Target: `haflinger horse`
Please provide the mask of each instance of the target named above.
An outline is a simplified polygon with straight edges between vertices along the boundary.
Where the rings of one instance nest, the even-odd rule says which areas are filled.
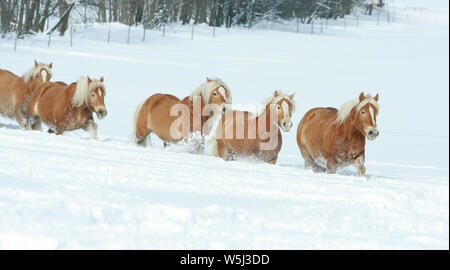
[[[38,63],[35,59],[34,66],[27,71],[22,77],[20,77],[8,71],[0,69],[0,115],[11,119],[15,119],[20,126],[25,129],[27,120],[26,113],[29,99],[32,93],[37,87],[51,79],[52,73],[51,71],[52,63],[48,64]]]
[[[202,84],[188,96],[181,100],[173,95],[167,94],[154,94],[138,106],[134,118],[134,130],[133,134],[136,144],[140,146],[146,146],[147,138],[149,134],[154,133],[164,142],[164,146],[173,143],[188,139],[189,134],[196,132],[203,136],[208,134],[216,119],[226,111],[227,107],[232,101],[231,92],[225,83],[219,79],[211,79],[207,78],[205,83]],[[181,116],[178,115],[181,111]]]
[[[340,109],[330,108],[314,108],[307,112],[299,124],[297,131],[297,142],[305,162],[305,168],[311,168],[316,172],[320,171],[335,174],[338,167],[343,167],[352,164],[358,169],[358,176],[364,176],[366,171],[364,164],[365,160],[365,138],[371,140],[375,140],[379,134],[376,121],[377,115],[379,111],[378,94],[374,97],[367,95],[362,92],[358,97],[342,105]]]
[[[104,81],[103,76],[98,80],[87,77],[81,77],[78,81],[68,85],[62,82],[47,82],[34,91],[30,99],[28,106],[29,121],[28,126],[31,129],[41,129],[41,121],[49,127],[49,133],[61,134],[65,131],[71,131],[77,129],[83,129],[90,132],[92,140],[97,138],[97,125],[94,121],[93,112],[95,112],[98,119],[102,119],[108,114],[104,103],[105,91]]]
[[[219,121],[213,139],[212,137],[213,156],[220,157],[225,160],[234,160],[238,158],[247,158],[261,160],[270,164],[275,164],[282,145],[282,137],[280,129],[287,133],[293,125],[291,118],[295,108],[294,98],[295,94],[289,95],[284,94],[279,91],[275,91],[271,97],[264,103],[264,109],[259,115],[255,115],[247,111],[240,111],[234,110],[226,112]]]

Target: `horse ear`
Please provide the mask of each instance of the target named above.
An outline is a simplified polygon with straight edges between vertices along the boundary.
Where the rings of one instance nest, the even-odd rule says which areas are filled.
[[[52,62],[48,65],[50,69],[51,69],[53,65],[52,66]]]
[[[378,102],[379,96],[378,92],[374,98],[374,100]]]
[[[92,80],[88,77],[90,76],[88,76],[87,75],[88,85],[92,83]]]
[[[276,89],[273,95],[274,97],[278,97],[279,95],[278,89],[277,91]]]
[[[294,93],[288,97],[291,98],[289,99],[293,100],[296,93]]]
[[[34,62],[36,69],[39,65],[37,61],[35,59],[34,61]]]
[[[207,83],[211,82],[211,80],[208,76],[206,79]]]
[[[365,98],[364,92],[361,92],[359,96],[359,101],[362,102]]]
[[[100,81],[101,82],[103,83],[104,79],[103,76],[101,76]]]

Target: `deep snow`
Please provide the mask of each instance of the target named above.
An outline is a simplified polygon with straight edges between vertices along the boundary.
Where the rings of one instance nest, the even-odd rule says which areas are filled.
[[[47,36],[39,35],[19,41],[17,51],[13,53],[14,40],[0,40],[0,67],[21,74],[31,66],[33,59],[54,64],[54,80],[75,81],[80,75],[105,76],[107,117],[99,122],[99,141],[92,141],[84,131],[71,132],[61,136],[19,130],[13,121],[1,118],[0,139],[0,248],[38,248],[61,249],[84,248],[114,248],[271,249],[449,249],[448,54],[448,3],[444,1],[396,1],[389,6],[397,14],[395,23],[382,22],[378,27],[375,20],[361,20],[358,28],[348,19],[345,31],[338,21],[322,34],[295,33],[295,24],[274,27],[282,31],[263,29],[217,29],[213,39],[210,27],[196,26],[194,40],[190,41],[190,27],[170,26],[163,40],[160,31],[147,31],[146,42],[142,42],[142,29],[133,28],[130,44],[126,44],[127,27],[111,24],[111,44],[106,43],[108,25],[79,26],[73,37],[73,47],[69,48],[69,37],[52,37],[51,47],[47,49]],[[185,97],[208,76],[221,77],[231,89],[236,106],[261,103],[276,89],[296,93],[297,110],[294,116],[294,128],[283,136],[283,147],[277,166],[244,162],[226,162],[209,156],[182,153],[179,148],[163,149],[160,141],[152,136],[153,148],[138,148],[129,143],[134,109],[144,98],[161,91]],[[380,93],[379,139],[367,143],[367,178],[357,178],[352,167],[341,170],[338,175],[315,174],[305,169],[295,140],[296,126],[306,111],[315,106],[338,106],[358,95],[363,90],[373,94]]]

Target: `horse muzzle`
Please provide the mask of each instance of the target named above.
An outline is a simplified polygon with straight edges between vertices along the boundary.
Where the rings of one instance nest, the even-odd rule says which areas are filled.
[[[97,118],[101,120],[101,119],[105,118],[107,114],[107,110],[105,109],[98,109],[100,110],[96,111]]]
[[[284,121],[286,122],[282,122],[281,125],[281,129],[285,132],[289,132],[293,125],[292,122],[288,121],[290,122]]]
[[[378,137],[379,133],[380,132],[376,129],[373,129],[368,131],[366,136],[368,140],[374,141],[372,140],[374,140]]]

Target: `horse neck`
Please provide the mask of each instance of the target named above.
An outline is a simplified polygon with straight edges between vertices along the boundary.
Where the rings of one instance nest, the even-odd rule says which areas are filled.
[[[43,83],[39,83],[39,81],[36,81],[34,77],[31,77],[28,81],[27,83],[26,81],[26,89],[27,93],[32,93],[38,86],[42,84]]]
[[[259,119],[261,119],[265,120],[266,128],[266,132],[268,127],[269,127],[269,132],[273,133],[278,132],[279,128],[276,124],[271,121],[271,116],[270,105],[272,104],[267,104],[263,112],[255,118],[256,123],[259,123]]]
[[[83,110],[87,110],[90,112],[94,112],[94,109],[90,106],[89,102],[88,104],[83,104],[82,106],[78,107],[74,107],[72,104],[72,99],[75,93],[77,84],[78,83],[74,82],[67,86],[68,87],[64,90],[69,92],[69,95],[67,95],[69,104],[72,109],[73,110],[77,110],[81,111]]]
[[[353,108],[350,114],[344,122],[338,127],[339,131],[343,133],[346,140],[361,140],[365,141],[365,138],[363,134],[356,128],[354,124],[354,120],[356,115],[356,108]]]

